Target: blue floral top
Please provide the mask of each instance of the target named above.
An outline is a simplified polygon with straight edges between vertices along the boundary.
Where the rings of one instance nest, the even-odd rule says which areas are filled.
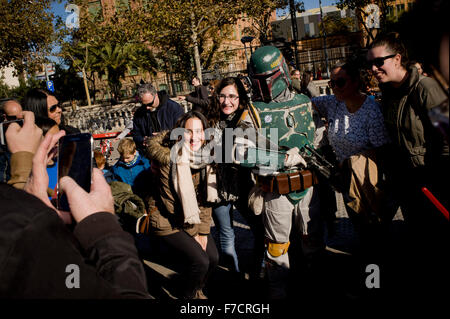
[[[338,161],[341,162],[353,155],[355,155],[369,149],[379,147],[385,144],[389,141],[388,135],[385,127],[382,113],[379,104],[375,101],[367,97],[361,107],[354,113],[349,112],[344,102],[338,101],[334,95],[329,95],[312,98],[311,100],[318,109],[320,114],[326,118],[328,122],[328,139],[336,154]]]

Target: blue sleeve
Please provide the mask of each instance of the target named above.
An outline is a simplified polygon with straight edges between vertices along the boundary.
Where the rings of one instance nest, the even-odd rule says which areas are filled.
[[[312,103],[314,104],[318,111],[320,115],[328,119],[328,111],[329,107],[331,104],[335,104],[334,100],[334,96],[318,96],[320,97],[315,97],[311,98]]]
[[[148,158],[144,157],[142,157],[143,163],[144,161],[144,166],[145,170],[149,170],[151,166],[151,164]]]
[[[384,124],[384,119],[379,105],[377,102],[370,100],[370,109],[368,119],[368,134],[370,143],[374,147],[379,147],[389,142],[388,134]]]
[[[119,175],[117,170],[115,166],[114,166],[110,169],[111,175],[112,176],[110,176],[113,182],[114,181],[122,181],[122,179]]]

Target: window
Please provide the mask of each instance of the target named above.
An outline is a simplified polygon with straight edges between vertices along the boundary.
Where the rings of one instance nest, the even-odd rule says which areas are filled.
[[[130,9],[129,0],[115,0],[115,2],[116,12],[120,12],[125,11]]]
[[[405,10],[405,4],[400,4],[396,5],[396,7],[397,15],[401,15]]]
[[[387,16],[392,16],[394,14],[394,10],[393,6],[388,6],[386,12]]]
[[[409,11],[414,7],[414,3],[413,2],[409,2],[408,5],[408,11]]]
[[[88,11],[91,16],[94,20],[97,19],[100,21],[103,21],[103,13],[101,1],[93,1],[95,2],[90,2],[88,5]]]
[[[175,84],[175,89],[177,93],[183,92],[183,87],[181,82],[179,81],[177,81],[173,84]]]
[[[305,27],[305,36],[309,37],[310,35],[310,24],[308,23],[304,25]]]

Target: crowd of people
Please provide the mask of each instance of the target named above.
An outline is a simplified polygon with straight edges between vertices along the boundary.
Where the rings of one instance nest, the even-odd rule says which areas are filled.
[[[264,46],[253,52],[248,67],[250,82],[240,77],[226,77],[217,83],[211,96],[196,77],[192,81],[196,91],[180,98],[193,103],[193,109],[187,112],[163,91],[158,92],[150,83],[141,84],[137,91],[140,104],[128,126],[133,138],[120,137],[119,147],[120,159],[110,168],[101,153],[96,152],[90,192],[83,191],[69,176],[58,181],[55,169],[55,146],[62,136],[80,131],[65,124],[58,99],[49,91],[32,89],[22,101],[10,100],[3,102],[2,111],[6,120],[21,118],[24,124],[12,123],[6,132],[7,146],[1,152],[0,229],[1,244],[0,297],[26,298],[150,298],[143,263],[135,243],[137,233],[164,244],[166,254],[175,255],[184,268],[180,299],[207,299],[207,281],[220,263],[227,265],[239,281],[244,278],[242,265],[235,246],[233,215],[238,210],[250,227],[254,240],[250,277],[256,280],[265,274],[269,299],[284,299],[290,297],[291,237],[299,238],[301,254],[312,268],[325,254],[325,220],[336,212],[334,191],[342,192],[346,209],[361,237],[365,253],[393,273],[393,287],[404,289],[409,275],[415,274],[417,288],[432,288],[447,272],[449,222],[441,208],[423,193],[424,186],[448,209],[448,138],[436,129],[428,116],[428,111],[448,101],[448,95],[434,78],[421,74],[415,63],[409,63],[406,50],[397,34],[380,34],[369,49],[364,67],[353,60],[339,63],[331,69],[329,85],[334,95],[320,96],[309,71],[290,70],[281,52],[276,47]],[[408,249],[393,260],[386,260],[389,241],[386,232],[399,205],[407,227]],[[142,200],[141,211],[125,219],[117,211],[119,205],[111,183],[130,185],[127,191]],[[378,81],[382,95],[381,104],[366,94],[360,71],[367,68]],[[66,267],[70,264],[78,265],[83,283],[80,289],[67,289]],[[68,197],[70,212],[59,211],[55,206],[56,183]],[[322,154],[333,168],[325,174],[316,153]],[[218,242],[210,234],[213,219],[218,235]]]

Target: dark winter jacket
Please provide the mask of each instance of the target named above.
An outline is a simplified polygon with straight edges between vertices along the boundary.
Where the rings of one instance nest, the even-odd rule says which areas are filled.
[[[0,298],[28,298],[39,299],[56,298],[60,299],[121,298],[151,298],[147,290],[146,277],[142,263],[138,256],[132,237],[122,230],[113,214],[100,212],[87,217],[76,225],[72,233],[55,212],[34,196],[5,184],[0,184]]]
[[[433,126],[428,116],[428,110],[443,103],[447,98],[437,82],[433,78],[420,76],[416,68],[412,67],[408,69],[409,76],[400,88],[394,88],[389,85],[381,85],[382,93],[382,108],[385,120],[385,124],[391,139],[399,154],[391,154],[393,158],[400,162],[399,166],[407,169],[428,166],[433,166],[444,157],[448,159],[448,145]]]
[[[131,186],[125,183],[117,181],[113,181],[110,185],[112,193],[114,199],[114,203],[115,213],[119,216],[123,214],[129,215],[137,219],[142,216],[146,213],[145,209],[145,205],[142,199],[138,196],[133,193]]]
[[[408,69],[409,75],[400,88],[394,88],[388,85],[381,85],[382,93],[382,104],[385,124],[393,144],[383,153],[387,156],[384,162],[387,178],[394,183],[393,189],[403,192],[402,198],[408,198],[408,203],[413,207],[419,207],[429,200],[421,193],[422,186],[428,188],[433,194],[444,206],[448,208],[448,183],[450,172],[448,163],[449,159],[448,143],[445,139],[432,124],[428,115],[429,110],[445,101],[447,97],[436,81],[432,78],[419,76],[417,69],[413,67]]]
[[[170,158],[169,136],[171,132],[163,132],[151,140],[148,149],[149,156],[160,164],[159,180],[157,183],[157,194],[155,194],[155,206],[150,215],[151,231],[158,236],[167,236],[183,230],[191,236],[195,236],[199,234],[205,235],[210,233],[211,221],[211,205],[206,202],[206,184],[205,175],[206,169],[191,169],[192,177],[195,190],[200,211],[199,217],[202,223],[192,225],[184,223],[184,216],[181,202],[174,188],[172,180],[172,168]]]
[[[193,110],[198,111],[204,114],[205,114],[209,105],[209,99],[207,89],[205,86],[201,85],[195,87],[195,90],[188,95],[186,96],[186,100],[191,103],[193,104],[192,109]]]
[[[176,122],[184,112],[184,109],[177,103],[169,99],[169,97],[165,91],[158,92],[159,102],[159,106],[155,112],[157,112],[157,117],[161,132],[162,130],[171,130],[175,126]],[[145,108],[147,107],[141,107],[136,112],[133,119],[133,130],[132,132],[133,138],[139,150],[143,151],[144,136],[152,137],[152,133],[157,132],[153,126],[152,123],[150,111]]]

